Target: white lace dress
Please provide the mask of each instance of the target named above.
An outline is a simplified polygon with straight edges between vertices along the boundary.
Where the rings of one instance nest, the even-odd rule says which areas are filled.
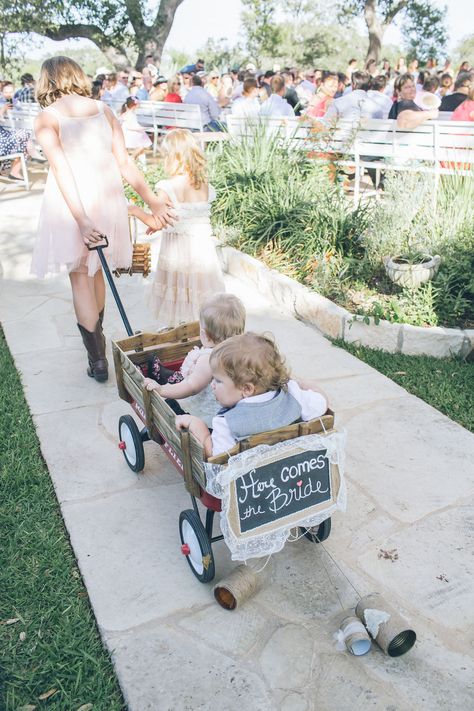
[[[179,400],[181,407],[190,414],[198,417],[204,421],[208,427],[211,427],[213,419],[220,408],[210,383],[200,392],[194,395]],[[205,355],[209,356],[212,352],[212,348],[208,347],[194,347],[188,354],[183,362],[180,370],[183,376],[187,377],[193,372],[197,362],[201,356]]]
[[[215,247],[216,241],[212,234],[210,215],[211,202],[215,199],[215,191],[210,185],[208,201],[196,202],[178,202],[170,179],[157,182],[156,189],[165,191],[172,201],[179,219],[174,225],[161,231],[161,243],[155,277],[151,292],[150,307],[160,326],[174,326],[180,323],[198,320],[201,303],[214,294],[225,290],[223,278]]]

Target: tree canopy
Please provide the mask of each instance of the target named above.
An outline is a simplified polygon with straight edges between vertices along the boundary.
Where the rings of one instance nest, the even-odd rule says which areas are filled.
[[[163,0],[151,4],[143,0],[78,0],[73,4],[64,0],[0,0],[0,8],[1,32],[3,36],[8,33],[34,32],[54,40],[63,40],[73,38],[86,38],[92,41],[118,70],[133,65],[133,56],[136,66],[142,65],[145,56],[149,54],[159,60],[172,25],[176,11],[183,0]]]

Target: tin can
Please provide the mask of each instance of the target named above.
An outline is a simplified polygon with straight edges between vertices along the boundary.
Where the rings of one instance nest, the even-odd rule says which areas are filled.
[[[388,656],[395,657],[403,655],[412,648],[416,640],[416,633],[407,621],[403,619],[395,609],[385,601],[381,593],[372,593],[362,598],[357,605],[355,611],[358,618],[362,621],[372,637],[378,645]]]
[[[352,654],[356,656],[361,656],[368,653],[371,647],[371,640],[367,631],[363,624],[358,617],[352,615],[344,618],[340,624],[340,628],[346,648]]]

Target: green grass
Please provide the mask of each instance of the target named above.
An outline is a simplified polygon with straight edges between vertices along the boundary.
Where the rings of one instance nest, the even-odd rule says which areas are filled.
[[[417,396],[469,430],[474,432],[474,364],[460,359],[438,359],[426,356],[410,356],[399,354],[391,354],[337,340],[335,344],[351,353],[400,385],[409,392]]]
[[[125,708],[110,658],[102,645],[84,586],[68,539],[50,477],[41,455],[38,438],[24,397],[20,381],[7,347],[3,333],[0,328],[0,488],[1,492],[0,515],[1,542],[0,547],[0,710],[16,711],[22,707],[66,711],[76,711],[82,706],[89,711],[118,711]],[[40,696],[51,690],[56,690],[48,699],[40,700]]]

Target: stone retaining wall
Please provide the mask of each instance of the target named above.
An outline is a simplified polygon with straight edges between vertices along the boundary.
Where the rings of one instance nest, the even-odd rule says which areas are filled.
[[[440,358],[458,355],[465,357],[474,354],[474,328],[465,330],[439,327],[418,327],[405,324],[397,324],[382,320],[376,325],[371,318],[370,325],[355,319],[353,314],[329,300],[277,271],[270,269],[258,260],[231,247],[221,247],[220,251],[223,268],[227,273],[256,285],[259,291],[288,313],[305,322],[318,328],[323,334],[333,338],[341,338],[349,343],[355,343],[393,353],[401,353],[409,355],[427,355]]]

